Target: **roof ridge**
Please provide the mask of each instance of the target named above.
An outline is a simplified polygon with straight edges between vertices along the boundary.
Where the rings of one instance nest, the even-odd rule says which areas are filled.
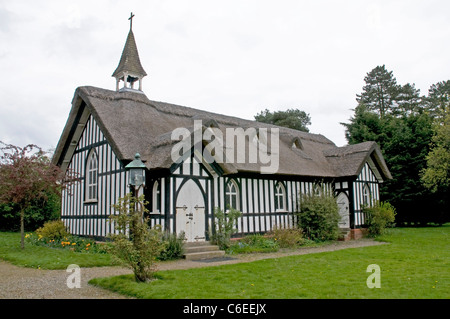
[[[309,140],[318,143],[329,145],[334,148],[337,146],[334,143],[323,135],[315,133],[305,132],[289,128],[242,118],[213,112],[167,102],[150,100],[145,94],[130,92],[118,92],[92,86],[82,86],[77,89],[84,91],[89,96],[106,100],[128,100],[145,104],[154,108],[158,111],[166,114],[186,117],[203,116],[212,118],[220,124],[227,125],[248,127],[251,125],[256,128],[264,127],[269,128],[276,128],[280,129],[280,134],[290,134],[305,140]]]

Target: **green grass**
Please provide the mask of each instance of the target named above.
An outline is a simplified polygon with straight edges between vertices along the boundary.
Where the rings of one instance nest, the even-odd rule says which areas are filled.
[[[4,232],[0,232],[0,258],[18,266],[46,269],[64,269],[71,264],[76,264],[82,267],[88,267],[111,266],[111,258],[109,254],[86,253],[73,252],[67,249],[63,249],[51,248],[26,244],[24,251],[20,247],[20,233]]]
[[[222,299],[233,298],[267,298],[271,299],[308,298],[417,298],[446,299],[450,298],[450,223],[442,227],[426,228],[400,228],[391,230],[378,240],[386,241],[391,244],[305,255],[263,260],[255,262],[185,270],[161,271],[157,273],[157,280],[147,283],[135,283],[132,275],[93,279],[89,283],[138,298],[170,298],[177,299],[218,298]],[[381,288],[369,289],[366,284],[367,277],[371,274],[365,271],[370,264],[378,264],[381,268]]]

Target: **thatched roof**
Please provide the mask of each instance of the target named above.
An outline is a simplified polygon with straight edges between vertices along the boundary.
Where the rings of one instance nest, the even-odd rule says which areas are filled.
[[[369,142],[362,143],[329,149],[323,152],[326,158],[327,158],[328,162],[332,164],[337,175],[344,176],[357,176],[361,170],[363,165],[368,161],[377,167],[378,174],[380,174],[382,179],[393,179],[387,167],[380,149],[376,142]]]
[[[279,168],[276,174],[314,177],[318,178],[352,176],[357,176],[364,163],[370,156],[379,167],[382,180],[391,177],[376,143],[370,142],[344,147],[338,147],[331,141],[323,136],[224,115],[204,111],[182,106],[149,100],[144,94],[131,92],[118,92],[91,87],[79,87],[75,92],[72,109],[60,140],[55,152],[54,161],[60,165],[71,157],[69,143],[73,143],[74,127],[76,123],[77,113],[81,112],[81,105],[85,103],[87,109],[94,117],[107,140],[120,160],[126,163],[134,159],[135,152],[139,152],[148,169],[169,169],[173,164],[171,153],[173,146],[179,141],[173,141],[171,137],[173,129],[184,128],[193,131],[195,120],[202,120],[203,130],[209,127],[220,129],[223,133],[224,153],[230,144],[226,140],[226,128],[254,129],[259,135],[259,141],[266,143],[271,152],[271,129],[279,128]],[[219,163],[225,174],[244,172],[261,173],[261,163],[249,163],[249,154],[246,154],[246,163]],[[265,135],[261,133],[265,127],[268,132],[267,141],[262,141]],[[247,136],[246,140],[252,139]],[[207,144],[209,140],[202,143]]]

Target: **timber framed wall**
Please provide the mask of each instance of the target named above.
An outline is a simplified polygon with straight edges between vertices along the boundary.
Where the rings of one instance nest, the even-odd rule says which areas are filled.
[[[176,225],[176,207],[177,195],[182,185],[189,179],[195,180],[203,193],[205,204],[205,237],[209,238],[208,233],[213,221],[215,206],[225,211],[225,191],[227,183],[231,180],[238,186],[238,195],[239,209],[243,215],[238,219],[236,227],[238,232],[233,236],[237,237],[253,233],[264,233],[271,230],[275,227],[292,227],[297,223],[295,213],[299,208],[298,194],[313,193],[318,183],[314,181],[301,181],[281,180],[267,177],[262,178],[245,176],[220,176],[214,173],[212,168],[206,166],[191,155],[190,159],[182,163],[175,168],[170,176],[149,177],[146,193],[146,198],[149,202],[150,212],[150,226],[161,225],[163,229],[172,233],[177,232]],[[275,188],[280,183],[284,191],[284,197],[285,205],[283,210],[275,210]],[[159,211],[154,210],[155,195],[159,197],[161,207]],[[155,183],[159,183],[158,194],[153,194],[156,190]],[[331,183],[325,183],[328,190],[332,189]]]
[[[78,174],[79,181],[75,183],[68,189],[62,191],[62,197],[61,218],[72,234],[83,236],[104,237],[109,233],[113,231],[113,226],[109,223],[108,216],[114,212],[110,207],[117,202],[117,199],[125,195],[129,190],[127,184],[127,178],[125,170],[122,164],[117,158],[97,124],[90,114],[80,139],[70,162],[69,168]],[[87,158],[92,151],[96,152],[98,161],[97,169],[97,201],[86,201],[86,190],[85,192]]]
[[[379,190],[379,183],[374,173],[367,162],[365,164],[357,178],[353,183],[353,213],[354,227],[359,228],[365,226],[367,217],[362,211],[364,205],[368,205],[372,206],[374,203],[380,199]]]

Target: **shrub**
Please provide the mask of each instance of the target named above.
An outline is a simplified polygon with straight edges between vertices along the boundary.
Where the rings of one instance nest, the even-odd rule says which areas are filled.
[[[42,199],[33,199],[31,202],[31,206],[24,211],[24,227],[25,231],[33,231],[38,228],[42,227],[45,222],[58,219],[60,215],[60,196],[49,192],[46,196],[47,196],[46,200]],[[20,211],[17,204],[11,203],[6,204],[0,204],[0,230],[5,231],[20,231]]]
[[[235,225],[237,220],[243,213],[232,208],[231,207],[228,213],[224,212],[217,206],[215,209],[215,217],[213,221],[212,231],[210,234],[211,242],[216,245],[217,245],[223,250],[227,249],[230,245],[230,241],[231,235],[237,231]]]
[[[294,228],[287,228],[275,227],[272,231],[268,233],[269,238],[273,239],[281,248],[291,248],[299,246],[303,244],[305,240],[303,236],[303,232],[302,229],[296,227]]]
[[[271,239],[266,237],[259,234],[251,234],[253,235],[248,235],[236,242],[229,246],[227,250],[228,253],[245,253],[266,252],[273,252],[278,251],[279,247],[278,243]]]
[[[335,198],[332,193],[328,191],[322,186],[320,193],[303,194],[301,195],[300,208],[300,212],[297,213],[298,217],[298,225],[306,234],[310,239],[315,241],[336,240],[339,233],[338,221],[339,223],[340,218],[338,206]]]
[[[147,210],[143,195],[138,198],[134,197],[131,193],[129,193],[120,199],[118,203],[113,206],[119,215],[111,215],[109,219],[114,222],[117,233],[108,235],[113,240],[109,250],[115,260],[119,262],[123,265],[132,269],[136,282],[145,282],[151,280],[154,276],[156,259],[164,248],[160,228],[150,229],[148,222],[148,218],[143,218]]]
[[[36,235],[40,236],[49,240],[58,240],[69,236],[69,234],[66,227],[62,221],[60,220],[53,220],[55,221],[51,221],[47,222],[41,227],[36,230]]]
[[[372,207],[364,207],[363,210],[367,217],[367,223],[369,234],[373,236],[382,235],[386,227],[392,227],[394,224],[396,212],[395,208],[391,204],[387,202],[378,202]]]
[[[177,259],[182,257],[184,252],[184,246],[183,248],[184,243],[185,233],[183,232],[178,235],[174,233],[165,233],[162,238],[164,244],[164,248],[161,252],[158,258],[160,260],[168,260]]]

